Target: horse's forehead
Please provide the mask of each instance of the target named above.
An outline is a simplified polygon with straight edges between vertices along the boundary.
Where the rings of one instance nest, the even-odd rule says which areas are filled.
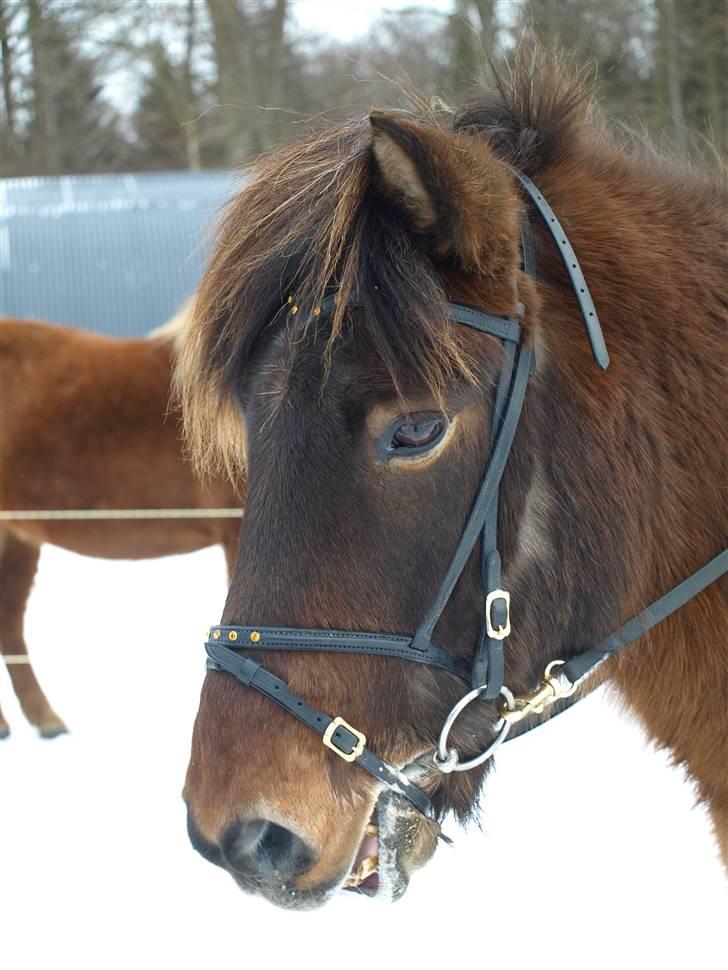
[[[387,386],[386,369],[369,350],[364,335],[353,325],[346,338],[337,342],[330,356],[325,351],[330,334],[320,323],[303,321],[294,328],[285,326],[273,335],[251,374],[256,404],[264,415],[279,409],[284,403],[293,404],[303,396],[314,396],[332,402],[340,401],[357,386],[361,389],[360,379],[377,377]]]
[[[252,376],[253,395],[257,410],[261,411],[263,417],[275,414],[284,403],[291,393],[291,377],[296,366],[305,366],[299,359],[299,352],[295,339],[286,327],[282,327],[270,340],[264,354],[255,367]]]

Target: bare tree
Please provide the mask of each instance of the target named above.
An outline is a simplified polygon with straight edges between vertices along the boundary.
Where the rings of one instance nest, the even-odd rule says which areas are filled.
[[[205,0],[213,32],[219,105],[226,113],[225,155],[229,164],[236,164],[248,155],[264,150],[276,142],[276,120],[265,124],[249,108],[283,108],[280,77],[284,46],[285,28],[289,11],[288,0],[275,0],[270,4],[261,3],[250,5],[233,0]]]
[[[682,94],[680,50],[678,44],[677,27],[674,0],[655,0],[658,13],[658,29],[659,37],[657,50],[662,53],[661,65],[666,81],[667,97],[675,139],[681,149],[685,149],[687,142]]]
[[[14,66],[15,52],[11,43],[11,34],[13,27],[13,22],[19,11],[19,5],[12,6],[5,0],[0,1],[0,54],[2,61],[2,86],[3,132],[4,140],[9,140],[11,144],[5,147],[13,152],[17,135],[16,128],[16,110],[14,86]]]
[[[486,55],[493,57],[496,52],[496,0],[455,0],[454,8],[448,25],[452,46],[450,76],[450,85],[457,91],[471,88],[483,80],[483,74],[487,66]]]
[[[0,53],[3,65],[0,122],[5,174],[181,167],[235,165],[296,135],[302,119],[319,115],[328,119],[363,115],[371,105],[407,105],[406,88],[452,100],[484,79],[488,55],[497,60],[515,44],[537,40],[562,46],[577,64],[594,63],[600,97],[611,115],[660,131],[668,126],[678,144],[686,144],[688,128],[710,133],[720,148],[728,141],[726,67],[728,60],[728,5],[725,0],[523,0],[453,0],[449,13],[417,5],[382,14],[365,37],[346,43],[293,31],[292,3],[285,0],[0,0]],[[128,105],[115,110],[105,96],[105,81],[125,71]]]

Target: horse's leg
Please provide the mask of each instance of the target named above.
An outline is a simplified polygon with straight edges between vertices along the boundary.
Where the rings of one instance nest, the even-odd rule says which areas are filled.
[[[15,692],[23,710],[30,723],[37,727],[42,737],[51,738],[66,732],[67,728],[61,718],[55,713],[41,689],[29,660],[23,633],[23,618],[28,597],[37,568],[40,551],[38,547],[24,542],[7,530],[0,543],[0,653],[14,659],[7,664]]]
[[[10,733],[10,727],[3,714],[0,707],[0,741],[8,737]],[[0,529],[0,561],[2,557],[7,537],[7,534],[4,530]],[[0,596],[2,595],[2,591],[0,588]],[[0,643],[0,651],[3,649]]]
[[[10,727],[4,716],[0,708],[0,741],[8,737],[10,733]]]

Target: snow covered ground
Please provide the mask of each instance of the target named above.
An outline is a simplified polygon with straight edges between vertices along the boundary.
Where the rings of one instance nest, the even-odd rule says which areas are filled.
[[[597,693],[537,732],[504,747],[484,800],[483,831],[447,829],[456,841],[415,877],[406,898],[391,907],[346,893],[323,911],[289,914],[240,893],[226,875],[197,856],[187,842],[181,790],[203,669],[202,630],[219,616],[226,584],[222,553],[215,549],[188,556],[133,564],[95,561],[46,547],[28,613],[27,633],[37,672],[54,706],[73,730],[69,736],[43,743],[23,720],[4,670],[0,668],[0,702],[14,732],[0,747],[0,965],[6,970],[113,970],[121,968],[295,967],[299,970],[456,966],[507,967],[522,963],[547,968],[725,965],[728,892],[704,811],[693,808],[693,792],[663,754],[646,747],[639,730]]]

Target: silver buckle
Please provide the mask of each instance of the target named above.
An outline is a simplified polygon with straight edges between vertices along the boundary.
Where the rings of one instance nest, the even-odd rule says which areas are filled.
[[[497,589],[487,594],[485,607],[486,615],[486,628],[488,636],[493,639],[502,640],[511,634],[510,603],[510,593],[501,589]],[[507,621],[505,626],[499,625],[498,629],[495,629],[492,624],[491,608],[494,602],[501,599],[505,602],[506,606]]]
[[[349,724],[342,718],[337,715],[331,722],[326,729],[322,738],[323,744],[347,762],[353,762],[363,753],[366,742],[366,736]],[[353,735],[358,741],[350,753],[346,753],[336,746],[332,740],[335,732],[338,727],[342,727]]]

